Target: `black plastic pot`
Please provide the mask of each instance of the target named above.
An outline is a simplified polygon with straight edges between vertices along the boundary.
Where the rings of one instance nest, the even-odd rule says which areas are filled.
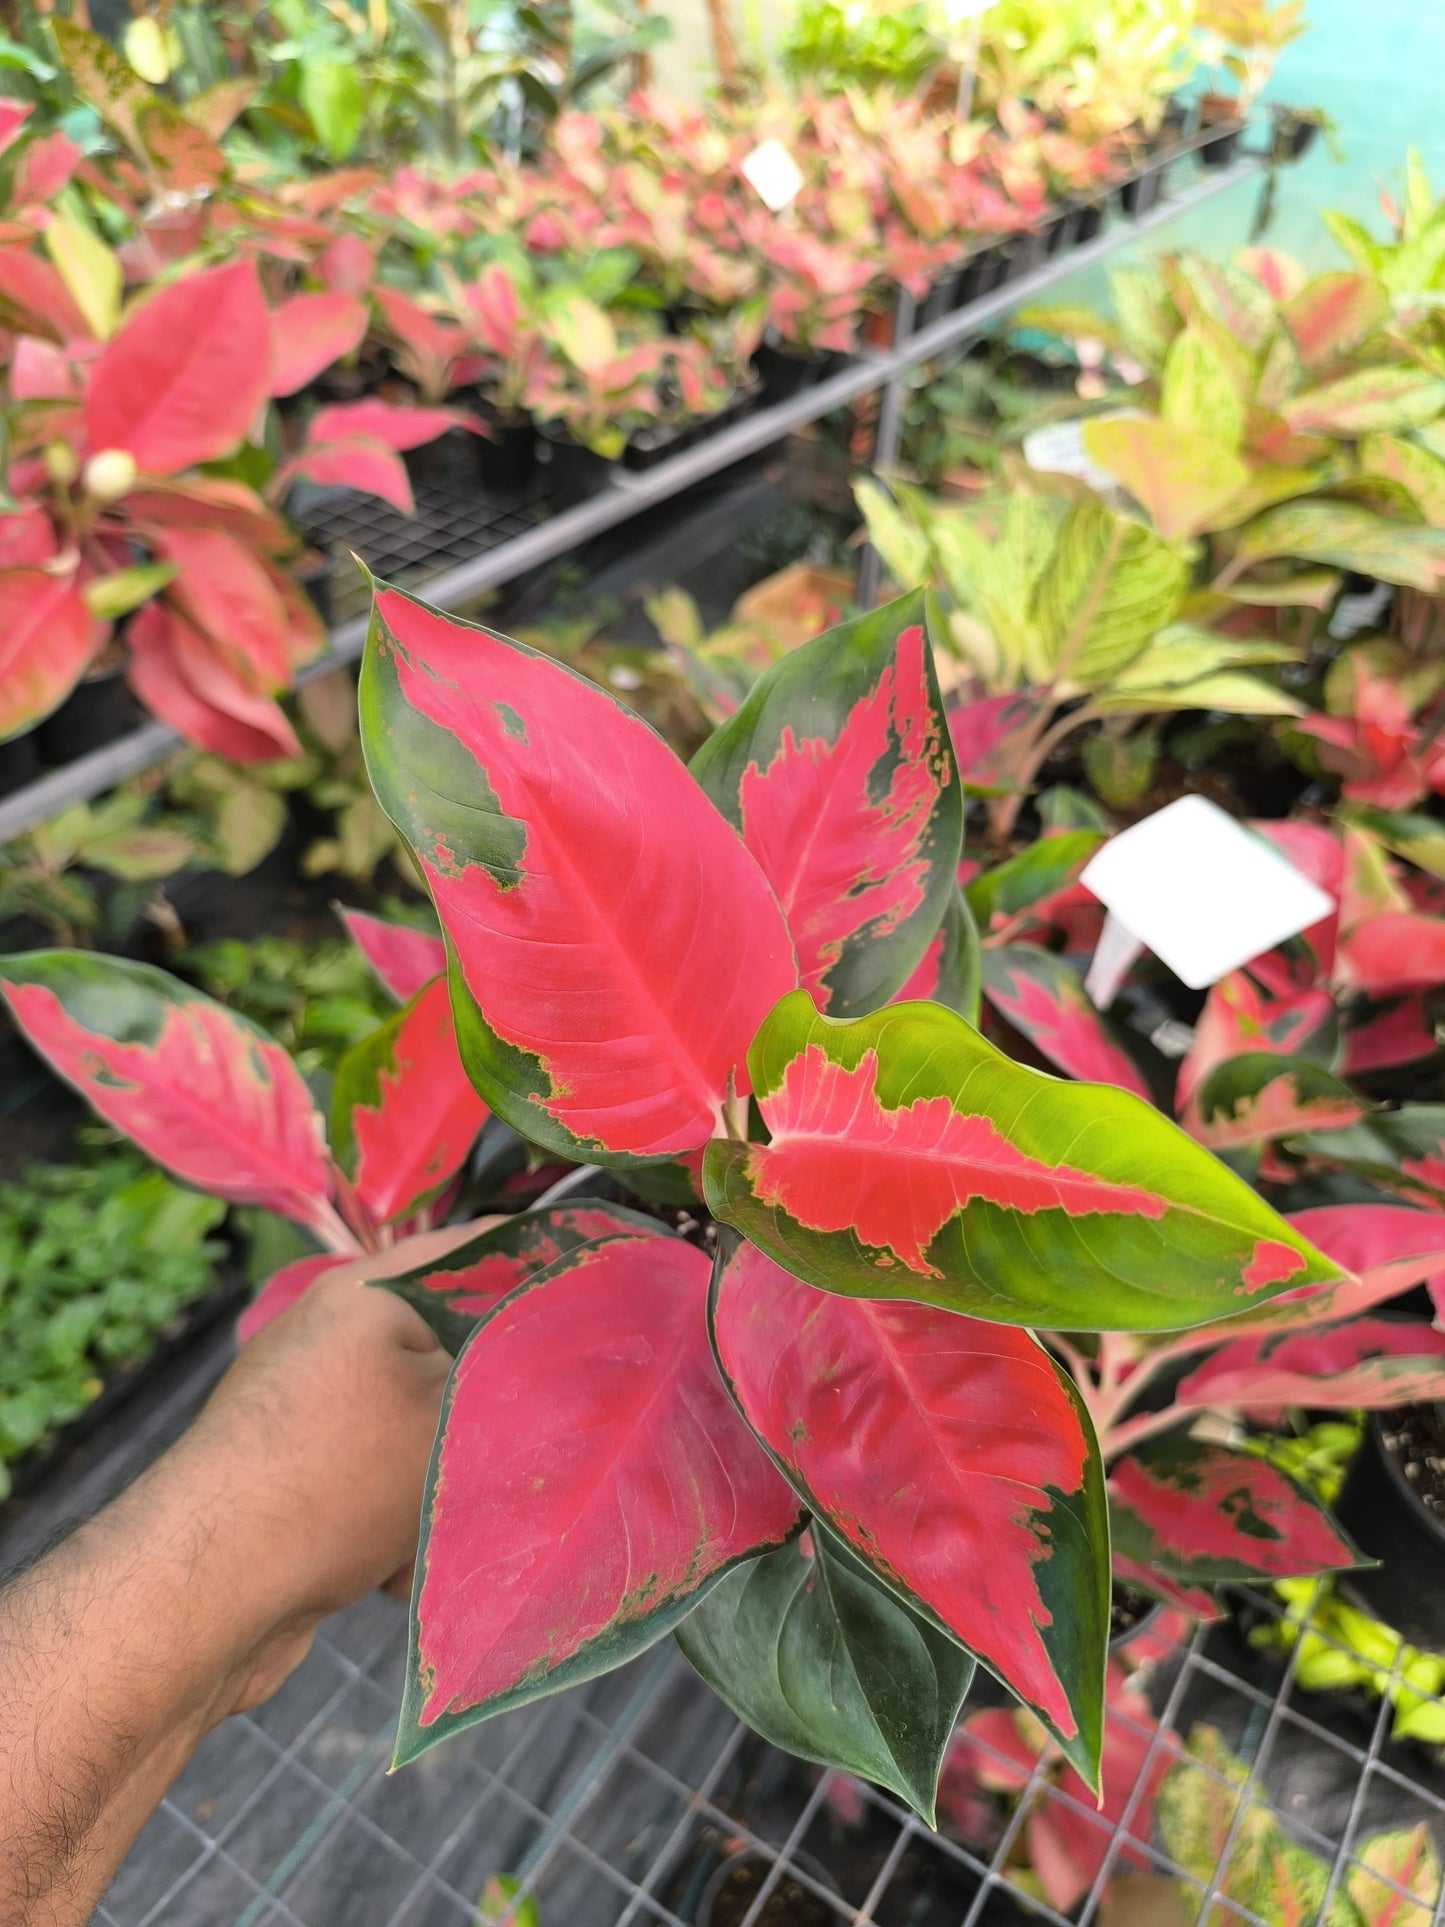
[[[1302,158],[1314,144],[1320,132],[1319,123],[1286,107],[1272,108],[1273,126],[1271,150],[1275,162],[1293,162]]]
[[[42,761],[50,767],[60,767],[109,744],[145,720],[144,711],[129,689],[121,663],[103,667],[82,680],[62,705],[33,732]]]
[[[654,427],[640,431],[630,438],[622,458],[624,467],[634,471],[646,470],[680,452],[697,438],[703,424],[687,422],[680,424]]]
[[[510,417],[488,414],[488,437],[477,439],[477,464],[482,485],[493,493],[514,493],[524,488],[531,479],[535,465],[537,431],[533,421],[524,415]]]
[[[1052,257],[1074,244],[1077,238],[1078,210],[1070,206],[1057,215],[1039,232],[1045,257]]]
[[[614,464],[606,458],[575,440],[561,422],[540,424],[537,433],[548,454],[549,493],[555,506],[561,509],[572,507],[600,492],[607,484]]]
[[[840,357],[829,351],[800,352],[765,342],[754,351],[753,364],[760,382],[763,405],[786,400],[816,383],[833,370]]]
[[[1229,96],[1205,96],[1200,105],[1202,143],[1198,151],[1201,165],[1213,168],[1225,167],[1233,160],[1244,125],[1237,115],[1234,102]]]
[[[730,1855],[717,1867],[700,1896],[693,1917],[697,1927],[740,1927],[775,1862],[767,1855],[751,1849]],[[758,1916],[758,1927],[836,1927],[838,1917],[835,1908],[784,1870]],[[826,1868],[810,1854],[795,1849],[788,1862],[841,1900],[841,1892]]]
[[[412,485],[448,486],[466,488],[482,479],[482,451],[487,445],[484,437],[473,431],[455,425],[428,442],[403,453],[402,458]]]
[[[1364,1609],[1400,1633],[1409,1643],[1431,1651],[1445,1651],[1445,1522],[1428,1509],[1385,1442],[1388,1434],[1397,1428],[1403,1413],[1372,1413],[1333,1510],[1361,1549],[1382,1562],[1377,1568],[1341,1575],[1340,1588]]]
[[[965,270],[954,269],[945,271],[935,279],[917,311],[916,324],[919,328],[927,326],[951,313],[958,304],[957,297],[958,285]]]
[[[1105,216],[1103,202],[1091,201],[1078,204],[1075,213],[1076,220],[1075,239],[1080,245],[1098,237],[1103,228]]]
[[[1162,197],[1162,163],[1156,162],[1150,164],[1132,180],[1126,182],[1119,188],[1120,205],[1129,216],[1138,217],[1150,211]]]
[[[0,796],[18,791],[39,777],[42,767],[35,730],[0,743]]]

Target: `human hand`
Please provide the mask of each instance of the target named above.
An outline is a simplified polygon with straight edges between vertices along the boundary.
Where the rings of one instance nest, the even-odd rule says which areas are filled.
[[[412,1268],[477,1234],[477,1223],[420,1234],[384,1252],[342,1263],[321,1276],[299,1300],[255,1334],[226,1373],[193,1428],[157,1469],[160,1500],[193,1505],[199,1492],[221,1507],[229,1527],[217,1577],[230,1601],[241,1657],[230,1712],[265,1699],[304,1656],[318,1620],[378,1587],[409,1594],[424,1483],[450,1360],[419,1317],[402,1300],[368,1282]]]

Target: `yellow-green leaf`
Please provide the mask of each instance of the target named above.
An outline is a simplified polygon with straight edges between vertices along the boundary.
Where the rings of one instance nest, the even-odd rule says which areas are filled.
[[[55,211],[45,231],[46,248],[56,269],[96,339],[105,340],[114,330],[119,314],[124,274],[117,256],[81,217],[66,210]]]
[[[1161,421],[1135,418],[1116,418],[1087,422],[1082,431],[1086,451],[1097,464],[1116,479],[1144,509],[1164,541],[1178,540],[1208,529],[1249,480],[1246,467],[1228,446],[1196,431]]]
[[[1244,432],[1244,403],[1221,357],[1210,347],[1196,327],[1190,325],[1171,343],[1164,367],[1159,411],[1165,423],[1205,436],[1234,450],[1239,448]]]

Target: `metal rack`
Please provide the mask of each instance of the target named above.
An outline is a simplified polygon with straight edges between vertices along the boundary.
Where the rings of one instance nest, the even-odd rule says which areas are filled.
[[[978,335],[1018,307],[1040,297],[1058,282],[1260,173],[1263,157],[1248,154],[1228,167],[1207,173],[1135,218],[1114,216],[1099,237],[1058,253],[997,289],[925,327],[914,328],[912,301],[900,295],[892,347],[861,352],[845,368],[784,401],[759,409],[643,472],[615,469],[599,495],[538,522],[541,502],[492,502],[447,488],[419,491],[421,515],[409,526],[379,505],[364,502],[354,516],[370,562],[383,557],[371,534],[388,535],[390,521],[400,524],[420,560],[429,551],[441,570],[421,569],[430,602],[453,609],[567,554],[710,477],[777,444],[788,434],[870,393],[881,392],[874,466],[887,469],[896,455],[903,379],[914,368]],[[176,733],[152,721],[0,800],[0,846],[72,804],[98,795],[157,763],[180,745]],[[302,677],[318,675],[360,656],[365,637],[365,616],[355,615],[332,628],[327,651]],[[1208,136],[1182,142],[1166,164],[1188,157]]]
[[[307,1663],[268,1706],[213,1733],[168,1799],[96,1918],[109,1927],[470,1927],[487,1876],[513,1873],[546,1927],[694,1927],[703,1886],[726,1854],[750,1847],[767,1871],[741,1927],[757,1927],[770,1895],[784,1880],[817,1900],[826,1927],[1095,1927],[1122,1846],[1192,1895],[1208,1927],[1271,1921],[1218,1893],[1229,1843],[1207,1881],[1172,1863],[1133,1817],[1133,1796],[1114,1823],[1068,1799],[1038,1770],[989,1853],[929,1830],[888,1796],[846,1781],[848,1816],[831,1777],[764,1745],[720,1705],[668,1641],[621,1672],[465,1732],[394,1776],[386,1776],[405,1641],[401,1609],[374,1598],[328,1624]],[[1389,1740],[1390,1708],[1300,1690],[1290,1660],[1258,1658],[1226,1621],[1164,1644],[1152,1697],[1162,1725],[1184,1736],[1199,1719],[1214,1725],[1257,1777],[1249,1796],[1330,1870],[1320,1921],[1369,1834],[1426,1822],[1445,1847],[1445,1769],[1423,1749]],[[1068,1917],[1025,1895],[1013,1856],[1032,1802],[1061,1800],[1105,1837],[1105,1857],[1091,1891]],[[1264,1620],[1284,1612],[1272,1595],[1247,1592],[1232,1603]],[[1445,1923],[1445,1898],[1399,1916],[1413,1927]]]

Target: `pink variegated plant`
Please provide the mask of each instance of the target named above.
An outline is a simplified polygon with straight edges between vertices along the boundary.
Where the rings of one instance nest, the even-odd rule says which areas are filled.
[[[548,1155],[602,1165],[637,1195],[695,1196],[690,1237],[608,1205],[523,1212],[394,1281],[456,1355],[426,1501],[399,1758],[463,1726],[620,1663],[674,1628],[691,1661],[758,1730],[803,1755],[874,1778],[931,1817],[940,1761],[977,1661],[1012,1688],[1086,1784],[1097,1785],[1103,1736],[1110,1499],[1095,1409],[1134,1461],[1147,1442],[1130,1403],[1107,1411],[1098,1358],[1144,1384],[1153,1348],[1224,1319],[1231,1344],[1260,1343],[1270,1306],[1349,1289],[1340,1263],[1132,1090],[1057,1081],[1008,1059],[946,1001],[897,1001],[933,957],[936,997],[969,1004],[969,924],[956,886],[963,801],[933,664],[936,611],[917,593],[815,639],[774,663],[687,769],[631,710],[546,656],[379,586],[360,690],[363,740],[378,799],[414,850],[444,930],[449,1019],[430,941],[358,923],[357,936],[411,1003],[339,1080],[331,1157],[295,1074],[261,1040],[152,972],[49,952],[0,962],[0,979],[23,1031],[101,1110],[195,1180],[293,1209],[333,1249],[406,1223],[445,1192],[484,1107]],[[1320,1513],[1257,1476],[1250,1491],[1285,1545],[1270,1569],[1313,1570],[1354,1557]],[[1109,1333],[1112,1352],[1083,1339],[1040,1343],[1035,1329]],[[207,1103],[226,1108],[224,1154],[208,1146]],[[429,1054],[425,1099],[409,1069],[413,1034]],[[282,1297],[305,1288],[310,1268],[273,1288]]]

